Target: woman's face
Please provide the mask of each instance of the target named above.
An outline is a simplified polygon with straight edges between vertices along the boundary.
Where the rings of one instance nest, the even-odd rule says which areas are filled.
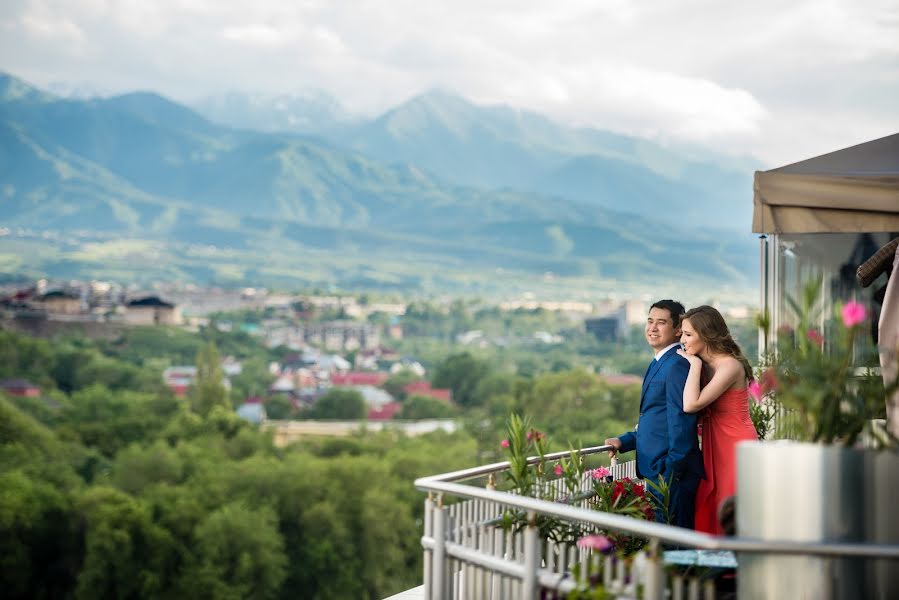
[[[692,325],[689,319],[683,319],[681,324],[682,334],[680,340],[684,347],[685,352],[692,355],[698,355],[705,349],[706,345],[695,330]]]

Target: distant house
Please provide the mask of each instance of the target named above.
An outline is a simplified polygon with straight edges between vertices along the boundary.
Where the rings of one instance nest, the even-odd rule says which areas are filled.
[[[393,364],[390,368],[390,372],[393,374],[406,370],[410,371],[419,377],[423,377],[426,373],[425,368],[417,361],[409,357],[404,357],[403,359]]]
[[[319,356],[318,363],[319,369],[323,371],[333,372],[336,371],[344,372],[350,369],[352,366],[347,360],[340,356],[335,354],[331,354],[327,355]]]
[[[247,398],[247,400],[236,409],[237,415],[247,421],[254,424],[260,424],[267,420],[267,415],[263,404],[261,398]]]
[[[180,312],[175,305],[163,301],[156,296],[148,296],[143,298],[132,300],[125,305],[125,323],[132,325],[175,325],[180,324],[181,320]]]
[[[9,379],[0,382],[0,390],[12,396],[27,397],[39,397],[41,393],[40,388],[34,384],[24,379]]]
[[[83,306],[82,299],[78,295],[68,292],[58,290],[49,292],[37,297],[34,301],[35,308],[42,308],[49,314],[77,315],[83,312]]]
[[[379,407],[371,408],[369,411],[367,418],[369,420],[380,421],[393,419],[402,409],[402,404],[398,402],[390,402]]]
[[[185,397],[190,386],[197,376],[197,367],[188,365],[186,366],[174,366],[166,368],[163,372],[163,379],[166,386],[170,388],[176,397]]]
[[[242,365],[234,356],[229,356],[222,360],[222,367],[223,371],[227,377],[231,377],[239,375],[242,373]]]
[[[391,403],[395,401],[394,397],[384,390],[373,386],[364,385],[362,386],[355,386],[355,388],[362,396],[366,406],[371,407],[380,407]]]
[[[293,377],[289,373],[278,377],[269,387],[269,394],[291,394],[295,391],[296,387]]]
[[[389,374],[381,372],[351,372],[345,373],[332,373],[330,379],[332,386],[380,386],[389,378]]]
[[[426,381],[415,381],[406,384],[403,388],[407,395],[411,396],[415,395],[428,397],[448,402],[452,402],[452,390],[440,388],[432,388],[430,382]]]

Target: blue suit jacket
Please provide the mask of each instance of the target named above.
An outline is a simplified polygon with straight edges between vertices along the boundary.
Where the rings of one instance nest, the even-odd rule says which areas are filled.
[[[640,414],[636,431],[620,435],[621,453],[636,449],[638,476],[656,481],[661,474],[674,486],[681,482],[697,483],[705,475],[697,435],[697,415],[683,412],[683,393],[690,363],[676,352],[677,347],[672,347],[658,360],[652,360],[644,379],[641,397]]]

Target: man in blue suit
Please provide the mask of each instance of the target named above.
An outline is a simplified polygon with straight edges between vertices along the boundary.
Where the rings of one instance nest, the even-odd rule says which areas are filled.
[[[638,424],[634,431],[606,440],[604,444],[615,447],[611,454],[636,450],[637,472],[639,477],[657,482],[661,476],[669,483],[669,516],[671,524],[692,529],[694,525],[695,495],[699,482],[705,475],[697,435],[697,415],[683,412],[683,392],[690,366],[688,361],[677,354],[681,316],[686,312],[682,304],[672,300],[660,300],[652,305],[646,322],[645,333],[647,341],[656,354],[646,372],[643,383]],[[656,510],[656,519],[664,520],[663,511]]]

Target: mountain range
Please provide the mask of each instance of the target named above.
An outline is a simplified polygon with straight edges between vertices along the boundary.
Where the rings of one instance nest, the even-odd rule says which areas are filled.
[[[559,276],[595,288],[685,280],[737,289],[753,288],[757,271],[756,248],[748,232],[752,167],[678,153],[648,142],[606,132],[567,128],[535,114],[504,107],[480,107],[445,91],[429,92],[369,121],[352,118],[326,98],[312,97],[304,122],[302,102],[291,105],[294,127],[279,127],[278,112],[267,125],[252,130],[253,115],[240,116],[242,106],[252,106],[257,116],[265,113],[265,102],[247,103],[233,96],[229,105],[234,123],[222,124],[222,111],[206,114],[147,91],[105,98],[64,98],[42,91],[10,75],[0,75],[0,229],[0,273],[75,276],[112,276],[133,280],[176,278],[245,285],[326,285],[415,289],[483,290],[539,280],[557,286]]]

